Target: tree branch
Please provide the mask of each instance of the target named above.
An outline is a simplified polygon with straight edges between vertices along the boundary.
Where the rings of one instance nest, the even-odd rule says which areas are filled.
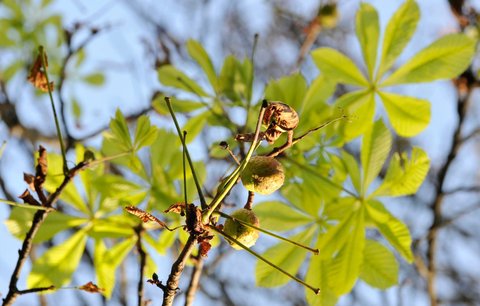
[[[186,293],[185,304],[185,306],[192,306],[195,298],[195,295],[199,287],[199,283],[201,276],[204,264],[204,260],[202,256],[198,255],[195,259],[196,259],[195,264],[193,268],[192,274],[189,286]]]

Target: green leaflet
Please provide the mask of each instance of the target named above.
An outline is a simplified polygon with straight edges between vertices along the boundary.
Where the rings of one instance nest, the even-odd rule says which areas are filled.
[[[133,247],[134,247],[137,240],[135,236],[132,237],[114,245],[111,249],[107,249],[105,245],[101,239],[96,239],[95,244],[94,259],[95,273],[97,278],[98,286],[104,289],[103,293],[105,297],[110,298],[112,294],[115,283],[115,271],[120,263],[123,261]]]
[[[338,296],[349,292],[353,287],[359,275],[362,262],[363,262],[363,252],[365,244],[364,212],[364,208],[362,207],[354,213],[352,217],[352,224],[351,230],[343,246],[333,260],[328,269],[328,283],[333,292]]]
[[[169,65],[163,65],[158,70],[158,78],[161,83],[166,86],[172,87],[201,96],[202,97],[207,97],[208,95],[199,85],[185,74],[173,66]]]
[[[83,228],[60,244],[49,249],[33,263],[32,269],[27,279],[27,288],[33,288],[53,285],[57,287],[61,287],[69,282],[74,271],[76,270],[84,250],[87,239],[87,235],[86,234],[87,228]]]
[[[100,86],[104,85],[105,81],[105,75],[102,73],[93,73],[83,77],[83,81],[93,86]]]
[[[378,70],[377,78],[381,78],[384,74],[393,64],[410,40],[415,30],[420,17],[420,11],[416,2],[412,0],[406,0],[393,15],[388,24],[384,35],[381,58]]]
[[[424,49],[419,52],[405,64],[393,73],[382,82],[381,86],[386,86],[409,83],[429,82],[437,80],[453,78],[465,70],[471,62],[475,49],[475,41],[462,34],[450,34],[439,39]]]
[[[255,205],[253,210],[259,219],[262,228],[275,231],[288,231],[308,224],[314,222],[314,219],[310,216],[303,213],[295,209],[280,201],[270,201],[268,202],[262,202]]]
[[[412,137],[417,135],[425,129],[429,124],[431,115],[430,110],[430,103],[426,100],[384,92],[379,92],[379,95],[382,100],[392,125],[396,132],[401,136],[408,137]]]
[[[351,92],[342,96],[336,101],[334,106],[346,111],[350,118],[350,122],[341,122],[341,131],[343,134],[346,142],[351,140],[363,134],[370,126],[375,114],[375,97],[373,92],[366,90],[357,91]]]
[[[189,113],[194,111],[205,107],[205,105],[200,102],[195,101],[191,100],[184,100],[176,98],[171,100],[172,108],[179,113]],[[164,95],[160,95],[152,101],[152,106],[155,111],[161,115],[170,115],[168,108],[166,104]]]
[[[284,77],[278,80],[270,81],[266,88],[264,95],[267,100],[271,100],[275,101],[279,100],[287,104],[297,111],[300,107],[307,91],[307,84],[303,76],[299,72],[291,75]]]
[[[205,73],[211,85],[216,93],[218,89],[218,85],[216,73],[212,62],[210,58],[205,50],[200,43],[194,40],[189,39],[186,44],[187,50],[190,56],[198,63]]]
[[[368,215],[380,232],[401,255],[409,262],[413,262],[413,255],[411,249],[411,244],[412,240],[408,229],[406,225],[395,217],[387,210],[385,208],[382,203],[378,201],[370,200],[366,204]]]
[[[423,182],[428,172],[430,165],[430,161],[426,153],[421,149],[417,147],[413,147],[410,160],[409,160],[406,152],[394,154],[391,160],[385,177],[383,182],[379,187],[371,196],[403,196],[416,193]]]
[[[141,115],[138,119],[136,123],[136,128],[134,136],[134,147],[136,151],[143,147],[151,145],[157,137],[157,128],[151,125],[149,118],[145,115]]]
[[[88,221],[87,219],[67,215],[57,211],[49,213],[43,224],[39,229],[34,239],[34,243],[42,242],[52,238],[56,234],[66,229],[82,225]],[[11,234],[20,239],[24,239],[31,226],[34,215],[36,211],[16,207],[11,210],[9,219],[5,221],[5,224]]]
[[[351,84],[363,87],[368,87],[368,82],[364,76],[352,60],[336,50],[329,48],[318,48],[311,53],[314,61],[323,74],[341,83]]]
[[[311,259],[310,264],[308,268],[305,281],[313,286],[320,288],[320,292],[317,296],[310,290],[307,287],[305,290],[306,294],[306,298],[308,305],[313,306],[334,306],[338,300],[337,296],[328,285],[328,268],[331,264],[331,260],[324,260],[317,256],[313,256]]]
[[[177,233],[174,231],[163,230],[158,237],[158,240],[156,240],[149,234],[144,235],[144,241],[154,248],[157,253],[161,255],[166,255],[168,251],[168,249],[172,246],[175,241],[177,237]]]
[[[342,150],[341,155],[343,163],[351,179],[353,185],[357,192],[360,193],[361,191],[361,183],[360,170],[358,164],[358,163],[354,157],[346,151]]]
[[[191,143],[202,130],[204,129],[207,118],[212,114],[208,111],[204,112],[196,115],[189,119],[182,129],[187,132],[186,139],[186,143]]]
[[[281,267],[291,274],[295,275],[303,263],[307,254],[307,250],[291,244],[287,242],[283,241],[270,248],[264,253],[262,255],[277,266]],[[269,265],[262,261],[258,260],[256,267],[256,285],[264,287],[273,287],[283,285],[292,279],[273,268]],[[313,226],[308,229],[290,238],[292,240],[309,246],[316,228]]]
[[[367,68],[368,74],[370,79],[373,80],[373,76],[376,62],[379,34],[380,30],[378,13],[372,5],[365,3],[361,3],[356,15],[356,34],[360,44]]]
[[[367,239],[364,251],[363,262],[361,270],[360,278],[373,287],[381,289],[386,289],[397,284],[398,280],[399,266],[393,254],[383,245],[375,241]]]
[[[390,151],[392,141],[390,132],[384,124],[382,120],[378,120],[368,129],[363,138],[361,150],[361,159],[363,170],[362,191],[362,195],[366,194],[367,190],[371,183],[377,176],[386,160]]]

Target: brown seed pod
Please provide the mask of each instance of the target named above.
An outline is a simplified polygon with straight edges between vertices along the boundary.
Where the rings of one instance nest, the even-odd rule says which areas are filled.
[[[244,225],[239,222],[232,219],[227,219],[224,226],[223,231],[228,235],[234,238],[245,246],[250,247],[254,245],[259,236],[258,231],[252,228],[248,227]],[[253,211],[243,208],[235,211],[231,216],[236,219],[240,220],[259,227],[259,220],[256,216]],[[229,243],[233,248],[238,250],[242,249],[239,245],[227,239]]]
[[[241,175],[241,179],[244,186],[247,190],[257,193],[265,195],[271,194],[283,185],[285,177],[282,165],[273,157],[261,156],[252,157]]]
[[[281,132],[286,132],[294,129],[298,126],[299,118],[297,112],[287,104],[278,101],[268,102],[268,106],[265,112],[262,123],[268,127],[268,129],[273,128]]]

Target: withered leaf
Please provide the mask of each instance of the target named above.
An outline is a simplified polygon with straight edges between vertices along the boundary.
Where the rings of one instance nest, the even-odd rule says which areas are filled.
[[[199,254],[203,257],[207,257],[208,255],[208,253],[211,248],[211,244],[207,241],[203,241],[201,242],[200,243],[199,250]]]
[[[27,189],[18,197],[21,199],[26,203],[32,205],[40,206],[41,205],[30,193],[28,189]]]
[[[185,213],[185,207],[186,207],[185,203],[181,202],[173,204],[163,212],[167,213],[171,212],[179,214],[183,216]]]
[[[42,146],[39,146],[39,151],[38,149],[39,156],[37,160],[36,172],[35,179],[35,183],[40,187],[42,186],[45,180],[47,172],[48,165],[47,158],[47,153],[46,149]]]
[[[186,227],[188,232],[190,233],[199,234],[203,233],[205,231],[204,226],[202,220],[202,213],[200,209],[193,204],[189,204],[186,206],[187,212]]]
[[[104,289],[103,288],[99,288],[97,285],[90,281],[90,282],[87,283],[81,286],[77,287],[77,289],[85,291],[91,293],[100,293],[104,291]]]
[[[45,67],[48,67],[48,63],[47,54],[44,52],[42,47],[39,47],[40,51],[32,67],[29,72],[29,75],[27,76],[27,80],[40,90],[44,92],[53,91],[54,89],[54,83],[52,82],[48,83],[46,74],[43,69],[42,60],[42,56],[44,56],[45,62]]]
[[[24,174],[24,180],[28,185],[31,190],[35,190],[34,182],[35,180],[35,176],[31,174],[25,173]]]
[[[170,230],[166,224],[162,221],[158,219],[158,218],[147,212],[134,206],[127,206],[126,205],[125,210],[131,214],[136,216],[140,219],[145,223],[150,222],[150,221],[155,222],[161,226],[163,228]]]

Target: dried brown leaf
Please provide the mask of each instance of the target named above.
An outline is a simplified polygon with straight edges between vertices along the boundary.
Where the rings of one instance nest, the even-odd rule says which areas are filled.
[[[208,253],[211,248],[211,244],[207,241],[203,241],[201,242],[200,243],[199,250],[199,254],[203,257],[207,257],[208,255]]]
[[[181,202],[173,204],[163,212],[167,213],[171,212],[179,214],[183,216],[185,213],[185,207],[186,207],[185,203]]]
[[[32,205],[40,206],[40,204],[30,193],[28,189],[27,189],[19,196],[17,196],[25,202],[23,203],[26,203]]]
[[[45,60],[45,67],[48,67],[48,61],[46,53],[40,52],[38,56],[37,56],[33,65],[29,72],[29,75],[27,76],[27,80],[40,90],[44,92],[48,92],[50,87],[50,91],[54,91],[54,83],[52,82],[48,83],[46,75],[43,69],[42,60],[42,53]]]
[[[188,232],[190,233],[201,234],[205,231],[204,226],[202,220],[202,213],[200,209],[193,204],[188,204],[186,207],[187,211],[186,226]]]
[[[34,182],[35,180],[35,176],[31,174],[25,173],[24,174],[24,180],[28,185],[31,190],[35,190]]]
[[[45,180],[47,172],[48,166],[47,157],[47,153],[46,149],[42,146],[39,146],[39,151],[38,149],[39,156],[37,160],[36,172],[35,179],[35,183],[38,187],[42,186]]]
[[[136,216],[140,219],[145,223],[150,222],[155,222],[161,226],[163,228],[169,229],[170,230],[166,224],[162,221],[158,219],[158,218],[147,212],[134,206],[127,206],[126,205],[125,210],[131,214]]]
[[[104,291],[104,289],[103,288],[99,288],[97,285],[90,281],[90,282],[87,283],[81,286],[77,287],[77,289],[85,291],[91,293],[100,293]]]

